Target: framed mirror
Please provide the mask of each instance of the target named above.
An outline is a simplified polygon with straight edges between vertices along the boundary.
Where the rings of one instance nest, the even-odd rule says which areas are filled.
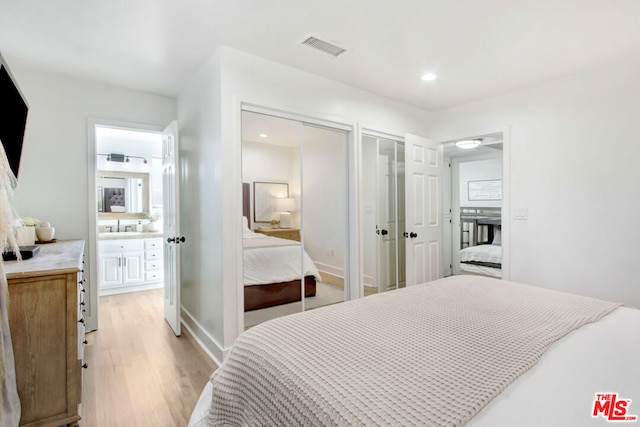
[[[116,171],[98,171],[97,182],[97,206],[99,218],[142,218],[145,212],[150,211],[150,198],[149,173],[122,172]]]

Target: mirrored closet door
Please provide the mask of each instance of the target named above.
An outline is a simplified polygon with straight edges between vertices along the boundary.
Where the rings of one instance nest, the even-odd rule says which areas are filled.
[[[347,134],[343,131],[304,123],[301,156],[302,189],[301,194],[302,203],[301,218],[304,247],[318,270],[320,280],[315,283],[315,293],[306,292],[305,310],[345,301],[345,290],[348,286],[346,279],[348,246],[347,241],[348,232],[347,227]]]
[[[405,190],[404,145],[401,141],[368,135],[363,135],[362,140],[362,187],[364,210],[364,255],[365,295],[396,289],[406,285],[405,217]]]
[[[270,319],[326,305],[344,301],[347,242],[347,135],[345,131],[305,123],[301,121],[248,111],[242,111],[243,243],[243,280],[245,311],[245,329]]]

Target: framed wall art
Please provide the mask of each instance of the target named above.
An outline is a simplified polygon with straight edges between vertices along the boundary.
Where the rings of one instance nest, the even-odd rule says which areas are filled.
[[[468,181],[468,201],[497,201],[502,200],[502,180],[482,180],[478,181]]]
[[[254,222],[261,223],[270,223],[272,220],[272,214],[275,210],[274,203],[274,199],[279,198],[285,198],[289,196],[289,188],[287,183],[261,182],[255,181],[253,190],[254,200]]]

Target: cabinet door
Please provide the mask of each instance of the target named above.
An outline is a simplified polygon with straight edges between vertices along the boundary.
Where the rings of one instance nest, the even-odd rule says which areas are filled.
[[[105,287],[119,285],[122,283],[122,259],[120,254],[107,254],[100,255],[99,283],[99,287]]]
[[[143,271],[144,263],[144,252],[127,252],[122,255],[123,259],[123,277],[122,284],[128,284],[135,283],[144,281],[144,269]]]

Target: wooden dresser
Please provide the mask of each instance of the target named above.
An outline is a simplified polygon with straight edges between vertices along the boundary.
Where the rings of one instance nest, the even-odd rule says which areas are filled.
[[[300,241],[300,230],[295,228],[259,228],[254,230],[255,232],[263,234],[270,236],[296,241]]]
[[[20,426],[57,426],[64,425],[77,426],[80,419],[80,407],[82,391],[82,370],[84,366],[84,284],[83,273],[84,241],[65,241],[40,246],[40,251],[34,258],[20,262],[14,261],[4,262],[9,286],[9,319],[14,351],[17,387],[21,403],[21,417]]]

